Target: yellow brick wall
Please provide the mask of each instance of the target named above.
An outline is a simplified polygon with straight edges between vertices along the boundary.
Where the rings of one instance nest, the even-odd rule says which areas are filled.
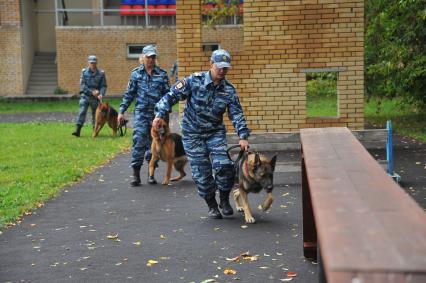
[[[22,54],[22,31],[20,13],[20,1],[16,0],[0,0],[0,96],[11,95],[18,95],[23,93]]]
[[[159,55],[157,64],[168,72],[173,64],[176,58],[175,29],[166,27],[160,28],[124,27],[56,27],[57,49],[58,73],[58,82],[60,87],[77,94],[79,90],[79,79],[82,68],[87,67],[87,56],[94,53],[98,58],[98,67],[104,70],[106,74],[108,86],[108,95],[117,95],[122,94],[125,90],[132,70],[139,65],[138,59],[131,59],[127,58],[127,44],[143,44],[152,43],[157,44]]]
[[[157,64],[169,73],[177,57],[176,36],[176,31],[175,27],[148,28],[138,27],[122,27],[56,27],[58,74],[59,86],[73,93],[78,93],[79,89],[79,78],[81,69],[87,66],[86,58],[88,54],[94,54],[98,56],[99,61],[98,66],[105,70],[107,78],[109,95],[119,95],[123,93],[127,85],[130,73],[138,64],[138,60],[126,58],[126,48],[127,44],[137,43],[141,44],[148,43],[152,43],[157,44],[159,55]],[[232,51],[239,51],[242,47],[243,30],[241,26],[237,27],[222,27],[219,29],[207,29],[203,38],[203,42],[213,43],[218,43]],[[224,28],[227,32],[221,32]]]
[[[274,0],[264,1],[246,0],[244,6],[244,27],[243,48],[231,53],[233,64],[233,68],[228,75],[228,79],[236,86],[251,130],[272,132],[295,131],[303,127],[347,126],[353,129],[363,129],[363,92],[364,88],[363,57],[364,36],[363,31],[363,0]],[[184,62],[181,75],[187,75],[201,68],[208,68],[208,56],[201,51],[200,38],[203,38],[199,16],[195,15],[201,8],[200,0],[177,0],[177,25],[179,62]],[[303,70],[307,68],[340,68],[338,84],[339,118],[314,119],[306,117],[306,76]],[[181,55],[189,49],[193,55],[189,58]]]

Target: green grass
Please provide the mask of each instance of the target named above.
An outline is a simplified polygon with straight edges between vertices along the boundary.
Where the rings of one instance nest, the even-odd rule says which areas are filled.
[[[0,114],[24,113],[33,112],[60,112],[77,113],[79,109],[79,100],[77,99],[57,101],[35,102],[22,102],[16,101],[10,102],[0,98]],[[103,100],[110,103],[117,111],[119,108],[119,106],[122,101],[122,98],[109,98],[107,97]],[[132,114],[134,110],[134,101],[126,112]],[[174,112],[178,111],[178,103],[172,107]]]
[[[102,130],[100,136],[96,139],[91,138],[91,127],[84,127],[82,131],[82,137],[76,138],[70,134],[74,127],[72,124],[62,123],[33,123],[17,124],[12,123],[1,125],[3,133],[0,137],[0,193],[0,228],[8,223],[16,221],[24,213],[39,206],[45,201],[58,194],[61,188],[80,179],[85,174],[109,160],[119,152],[124,150],[130,146],[130,138],[129,133],[123,138],[113,138],[110,129],[106,128]]]
[[[306,112],[308,117],[334,117],[338,116],[337,101],[337,73],[333,72],[315,72],[313,73],[306,73],[307,84],[306,86],[307,102],[307,107]]]
[[[395,99],[396,100],[383,100],[380,104],[380,110],[377,111],[378,102],[374,100],[365,103],[365,121],[376,127],[385,128],[387,120],[391,120],[395,132],[401,135],[412,137],[422,142],[426,142],[426,113],[422,113],[414,107],[407,106],[402,108],[400,101]]]
[[[41,101],[33,102],[11,101],[7,101],[3,99],[0,99],[0,114],[13,113],[39,112],[69,112],[74,113],[78,112],[79,106],[79,100],[77,99],[56,101]],[[121,98],[105,98],[104,101],[110,103],[117,111],[122,100]],[[127,110],[129,111],[133,111],[133,108]]]
[[[307,104],[307,116],[310,117],[336,117],[337,115],[337,98],[335,97],[330,96],[324,97],[309,97],[308,95]]]

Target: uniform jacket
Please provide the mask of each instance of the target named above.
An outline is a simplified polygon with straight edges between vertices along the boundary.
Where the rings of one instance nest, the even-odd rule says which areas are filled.
[[[156,66],[154,68],[151,76],[149,76],[145,69],[143,64],[132,71],[128,86],[119,109],[120,113],[123,114],[127,109],[133,100],[136,98],[135,112],[139,112],[144,114],[144,116],[150,115],[153,116],[155,104],[169,91],[170,87],[169,79],[166,71]]]
[[[181,124],[183,133],[207,133],[220,130],[225,131],[225,126],[223,122],[223,115],[227,110],[228,116],[234,127],[238,135],[242,139],[246,139],[250,132],[247,126],[239,100],[235,88],[231,83],[224,79],[215,87],[208,71],[207,72],[195,73],[188,77],[176,83],[167,94],[156,104],[155,113],[157,117],[164,118],[168,112],[170,112],[173,105],[179,101],[183,100],[187,100]]]
[[[82,93],[89,96],[92,95],[92,90],[96,90],[95,89],[99,90],[100,94],[105,97],[107,86],[106,79],[104,71],[100,69],[97,69],[96,72],[92,72],[89,68],[84,68],[81,73],[80,82],[80,93]]]

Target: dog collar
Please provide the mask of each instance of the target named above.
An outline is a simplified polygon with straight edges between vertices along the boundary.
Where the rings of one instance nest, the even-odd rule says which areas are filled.
[[[244,163],[244,168],[246,172],[245,173],[246,176],[250,176],[249,168],[248,163],[248,159],[246,159]]]

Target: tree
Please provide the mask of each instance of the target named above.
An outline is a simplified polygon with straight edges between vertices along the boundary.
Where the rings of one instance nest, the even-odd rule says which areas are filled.
[[[366,44],[365,48],[366,64],[366,89],[368,97],[387,98],[401,98],[404,104],[420,106],[420,110],[426,111],[426,54],[425,50],[426,40],[426,1],[422,0],[367,0],[365,9],[366,19]]]
[[[205,22],[207,26],[210,26],[224,23],[227,17],[233,16],[239,13],[239,8],[240,0],[203,0],[203,15],[205,15]]]

